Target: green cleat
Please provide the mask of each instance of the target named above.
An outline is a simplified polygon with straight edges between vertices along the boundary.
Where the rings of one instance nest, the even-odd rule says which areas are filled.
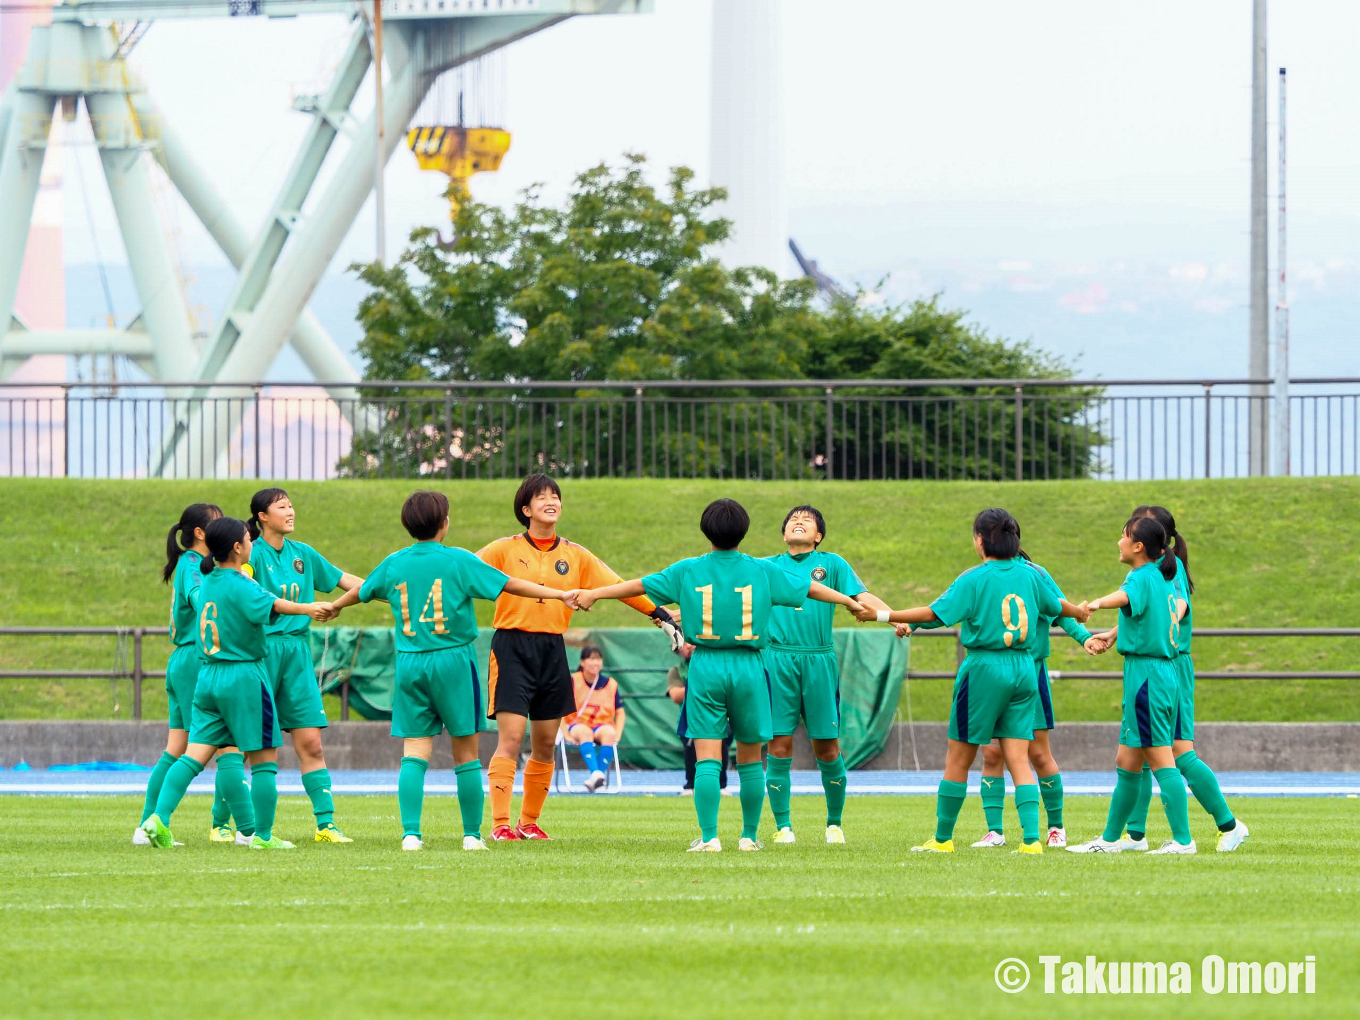
[[[250,850],[291,850],[295,848],[293,843],[284,840],[276,836],[272,836],[268,841],[264,840],[257,834],[252,839],[250,845]]]
[[[231,843],[235,841],[235,834],[231,826],[226,825],[210,828],[210,841],[222,843]]]
[[[152,846],[158,848],[169,848],[175,845],[172,833],[158,815],[153,813],[141,826],[142,830],[147,836]]]

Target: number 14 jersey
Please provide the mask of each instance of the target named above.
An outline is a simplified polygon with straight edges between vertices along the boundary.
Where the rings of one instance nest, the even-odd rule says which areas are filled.
[[[389,601],[395,624],[396,648],[399,652],[427,652],[463,645],[476,640],[478,629],[472,599],[496,600],[509,577],[465,549],[421,541],[388,556],[367,576],[358,596],[365,603],[380,598]]]
[[[1051,619],[1062,615],[1061,604],[1037,572],[1029,567],[1023,559],[1017,558],[1008,560],[990,560],[961,574],[929,607],[945,625],[961,624],[960,642],[968,649],[1001,651],[1010,650],[1029,650],[1036,639],[1036,628],[1044,623],[1041,617]]]

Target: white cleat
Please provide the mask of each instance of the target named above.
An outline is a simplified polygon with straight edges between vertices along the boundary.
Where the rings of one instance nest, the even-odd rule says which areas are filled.
[[[1249,836],[1248,828],[1241,819],[1237,819],[1234,829],[1219,834],[1216,848],[1217,852],[1230,852],[1239,848]]]
[[[424,844],[420,837],[413,835],[407,835],[402,838],[401,849],[404,851],[419,851],[424,849]]]
[[[1148,855],[1192,855],[1197,853],[1197,847],[1194,839],[1188,844],[1181,844],[1173,840],[1166,840],[1157,850],[1149,851]]]
[[[463,850],[468,851],[485,851],[489,849],[485,842],[481,837],[465,835],[463,838]]]
[[[716,836],[713,840],[704,841],[701,837],[695,839],[689,847],[687,852],[700,852],[715,853],[723,851],[720,841]]]
[[[794,832],[791,827],[787,826],[779,829],[773,840],[774,844],[792,844],[796,842],[796,838]]]
[[[238,830],[235,834],[234,843],[237,846],[250,847],[254,835],[246,835]]]
[[[606,784],[606,775],[601,771],[597,770],[590,775],[585,781],[583,785],[586,790],[592,793],[596,792]]]
[[[991,829],[982,839],[970,845],[975,848],[1001,847],[1006,845],[1006,840],[1003,833]]]
[[[1108,854],[1116,854],[1121,852],[1123,847],[1120,841],[1107,841],[1102,838],[1098,838],[1085,843],[1065,846],[1068,852],[1087,854],[1099,853]]]
[[[139,825],[134,831],[131,843],[135,846],[148,846],[152,845],[149,837],[145,831]]]
[[[1057,827],[1050,827],[1047,836],[1045,843],[1046,847],[1057,848],[1065,848],[1067,845],[1067,839],[1065,828]]]
[[[746,837],[742,837],[739,842],[739,851],[746,852],[755,852],[763,850],[764,844],[757,840]]]
[[[826,831],[826,842],[829,844],[846,844],[845,834],[839,825],[828,825]]]
[[[1122,851],[1146,851],[1150,848],[1148,841],[1145,837],[1141,839],[1135,840],[1126,835],[1118,841]]]

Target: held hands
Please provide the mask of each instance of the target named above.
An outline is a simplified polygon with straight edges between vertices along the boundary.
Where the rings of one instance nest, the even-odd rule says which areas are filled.
[[[900,639],[907,637],[912,633],[912,628],[910,624],[903,623],[899,623],[894,625],[896,637]]]
[[[589,612],[596,600],[592,590],[576,589],[567,592],[563,597],[564,603],[574,611]]]
[[[859,622],[876,622],[878,615],[878,610],[861,604],[852,600],[852,606],[846,606]]]
[[[329,602],[317,602],[311,604],[311,608],[308,614],[315,622],[322,623],[328,622],[338,617],[341,611],[334,608],[333,604]]]
[[[1093,610],[1095,607],[1084,601],[1075,607],[1079,612],[1074,618],[1079,623],[1085,624],[1089,620]]]
[[[1108,651],[1115,641],[1110,633],[1106,632],[1107,633],[1097,634],[1087,639],[1084,645],[1085,650],[1091,655],[1098,655]]]

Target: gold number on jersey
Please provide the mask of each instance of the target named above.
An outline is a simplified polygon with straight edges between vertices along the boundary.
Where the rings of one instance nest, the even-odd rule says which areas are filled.
[[[422,609],[418,622],[435,624],[434,633],[441,635],[447,634],[442,601],[442,578],[437,578],[434,583],[429,596]],[[433,616],[426,615],[430,610],[433,605]]]
[[[702,631],[696,636],[700,639],[711,640],[717,640],[719,636],[712,631],[713,615],[713,586],[711,585],[698,586],[694,589],[702,595]]]
[[[1179,646],[1178,642],[1181,623],[1177,605],[1177,599],[1174,593],[1168,596],[1168,607],[1171,621],[1169,629],[1169,639],[1172,647],[1178,650]]]
[[[218,628],[216,624],[217,608],[214,602],[209,602],[204,605],[200,619],[200,642],[204,646],[206,654],[210,656],[220,652],[220,638]],[[212,642],[211,647],[207,647],[207,630],[212,632]]]
[[[1003,598],[1001,605],[1002,622],[1006,630],[1003,641],[1007,647],[1011,647],[1018,633],[1019,642],[1023,644],[1027,637],[1029,624],[1027,608],[1023,599],[1016,594],[1009,594]],[[1015,614],[1012,613],[1012,600],[1015,606]]]
[[[742,641],[756,640],[758,636],[753,633],[753,586],[734,588],[734,591],[742,597],[742,632],[735,640]]]
[[[406,636],[415,636],[415,633],[411,626],[406,581],[393,586],[400,592],[400,604],[402,620],[402,633]]]
[[[297,583],[289,584],[285,583],[280,585],[281,594],[284,599],[294,602],[298,602],[300,595],[300,587]]]

